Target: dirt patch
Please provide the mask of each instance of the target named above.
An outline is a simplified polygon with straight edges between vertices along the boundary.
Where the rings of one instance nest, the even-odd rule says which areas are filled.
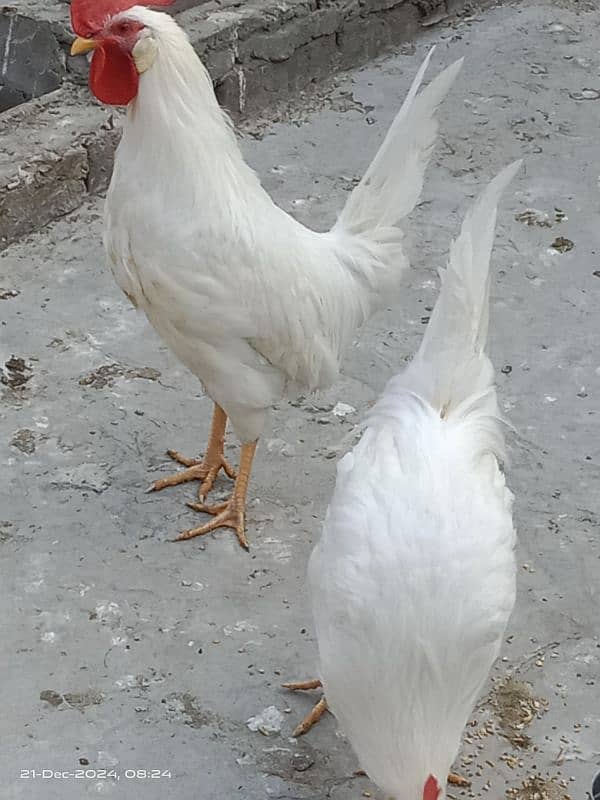
[[[5,364],[0,374],[0,382],[13,390],[20,390],[24,388],[27,383],[32,377],[32,371],[23,358],[17,357],[13,355]]]
[[[202,709],[198,705],[198,699],[190,693],[171,694],[167,699],[166,702],[171,712],[178,712],[186,717],[185,724],[196,729],[204,727],[218,722],[218,716]]]
[[[557,778],[545,778],[538,775],[527,778],[519,788],[507,790],[506,795],[511,800],[572,800],[566,789]]]
[[[10,530],[13,527],[13,523],[6,521],[0,521],[0,543],[5,543],[11,541],[14,537]]]
[[[76,708],[83,712],[87,707],[101,704],[104,700],[102,693],[94,689],[90,689],[84,692],[76,692],[61,694],[55,690],[45,689],[40,694],[40,700],[45,702],[54,707],[59,707],[65,703],[69,706]]]
[[[275,748],[268,748],[268,752],[264,752],[258,756],[256,762],[260,771],[266,774],[278,777],[286,781],[303,784],[312,784],[316,779],[316,775],[326,762],[323,756],[316,751],[305,741],[293,749],[287,747]]]
[[[46,689],[48,690],[43,690],[40,694],[40,700],[45,702],[54,707],[57,707],[64,703],[64,698],[57,691]]]
[[[531,738],[524,733],[524,729],[537,717],[544,713],[547,707],[547,701],[534,695],[530,684],[510,676],[494,687],[490,702],[498,720],[502,734],[514,745],[521,748],[528,748],[531,744]]]
[[[88,707],[101,704],[103,701],[103,696],[98,690],[90,689],[84,692],[65,693],[63,696],[64,699],[69,705],[74,707],[83,712]]]
[[[34,454],[36,447],[35,435],[34,432],[28,429],[21,429],[15,433],[10,443],[14,447],[21,451],[23,453],[29,455]]]
[[[527,209],[515,215],[515,220],[524,224],[530,227],[535,226],[545,228],[550,228],[554,225],[562,222],[567,219],[565,212],[561,209],[555,207],[553,213],[544,212],[534,209]]]
[[[573,241],[569,239],[562,236],[560,236],[555,239],[551,245],[552,248],[558,252],[565,253],[571,251],[575,246]]]
[[[79,380],[79,385],[84,386],[89,386],[95,389],[100,389],[113,386],[116,379],[120,378],[133,379],[142,379],[154,381],[158,380],[161,376],[161,372],[155,369],[149,367],[133,368],[127,368],[114,362],[113,364],[101,366]]]

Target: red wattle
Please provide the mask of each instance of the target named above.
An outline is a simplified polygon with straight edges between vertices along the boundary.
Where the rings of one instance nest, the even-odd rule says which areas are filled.
[[[118,44],[107,39],[103,41],[94,52],[91,63],[90,74],[90,88],[97,99],[106,104],[119,106],[129,104],[137,95],[139,84],[139,76],[132,56],[128,53],[124,52]]]

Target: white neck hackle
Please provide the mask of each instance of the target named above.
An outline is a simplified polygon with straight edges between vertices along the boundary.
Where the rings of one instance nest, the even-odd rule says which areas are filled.
[[[230,120],[218,104],[209,73],[196,54],[186,34],[169,15],[138,6],[122,14],[143,24],[155,42],[155,58],[150,67],[141,75],[138,95],[128,106],[123,138],[123,149],[128,151],[128,157],[143,156],[146,160],[145,168],[155,175],[167,172],[178,181],[201,181],[206,191],[211,187],[221,193],[231,191],[239,198],[249,191],[255,203],[258,195],[263,194],[257,177],[244,161]]]

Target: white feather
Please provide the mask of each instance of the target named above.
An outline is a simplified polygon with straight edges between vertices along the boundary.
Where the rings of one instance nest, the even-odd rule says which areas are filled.
[[[357,328],[399,287],[399,277],[408,264],[398,223],[412,210],[420,195],[423,177],[438,127],[434,115],[461,66],[452,65],[418,96],[426,60],[409,95],[363,182],[354,190],[336,226],[328,233],[316,233],[300,224],[274,204],[243,159],[230,124],[216,102],[210,78],[180,27],[167,15],[137,7],[122,14],[140,21],[154,42],[154,61],[140,78],[139,94],[129,108],[106,204],[105,245],[116,280],[186,366],[202,380],[208,394],[225,409],[243,442],[259,437],[267,410],[292,385],[312,390],[329,386],[337,377],[342,355]]]
[[[511,517],[512,498],[496,459],[504,444],[491,366],[484,350],[487,331],[490,256],[499,196],[519,166],[514,164],[494,179],[467,214],[460,236],[453,244],[440,295],[419,352],[405,373],[391,380],[367,418],[366,429],[358,445],[339,462],[336,485],[321,538],[310,559],[309,578],[325,696],[366,771],[386,793],[400,800],[422,800],[425,781],[431,773],[442,787],[460,745],[461,733],[498,652],[515,599],[515,535]]]

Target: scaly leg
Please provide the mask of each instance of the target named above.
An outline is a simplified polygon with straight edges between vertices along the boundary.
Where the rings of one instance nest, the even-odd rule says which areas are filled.
[[[210,506],[203,503],[188,503],[187,505],[194,510],[215,515],[214,519],[204,525],[185,531],[177,537],[176,541],[182,541],[204,535],[222,527],[232,528],[235,532],[241,547],[248,551],[249,547],[245,532],[245,508],[247,491],[254,455],[256,450],[257,442],[242,444],[238,474],[231,497],[226,503]]]
[[[159,491],[167,487],[174,486],[194,480],[202,481],[198,491],[199,499],[203,502],[207,494],[213,487],[216,477],[222,468],[229,478],[235,478],[235,472],[224,457],[224,442],[227,419],[225,411],[215,403],[209,439],[205,455],[201,461],[187,458],[174,450],[167,451],[169,457],[188,468],[173,475],[155,481],[148,490],[150,492]]]
[[[291,736],[298,737],[308,732],[321,718],[328,709],[327,701],[323,695],[322,698],[317,702],[313,708],[296,727]],[[322,684],[320,680],[316,679],[303,682],[290,683],[286,683],[281,686],[292,691],[301,691],[321,688]]]
[[[323,695],[321,699],[296,727],[292,735],[294,737],[300,736],[308,732],[320,719],[328,708],[326,699]],[[283,687],[293,691],[309,690],[321,688],[322,684],[320,680],[316,679],[303,682],[289,683],[282,684]],[[472,783],[467,779],[454,773],[450,773],[447,778],[447,782],[452,785],[462,787],[468,787]],[[357,776],[367,774],[363,770],[359,770],[354,774]]]

